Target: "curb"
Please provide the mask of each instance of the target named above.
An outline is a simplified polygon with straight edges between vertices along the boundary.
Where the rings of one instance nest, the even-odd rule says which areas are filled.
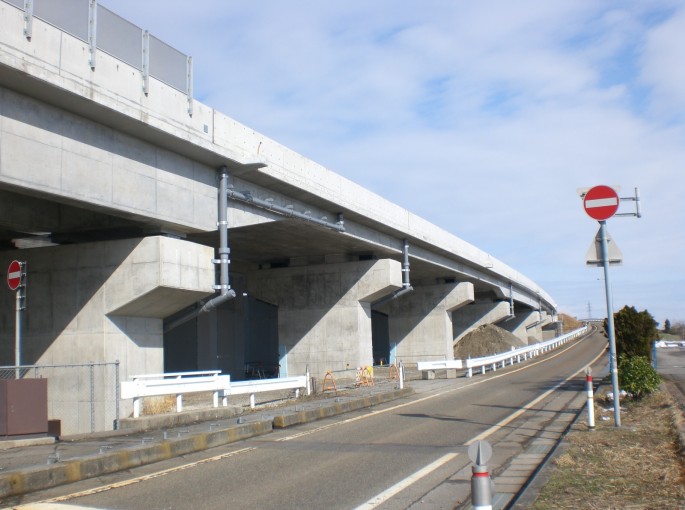
[[[44,466],[38,466],[0,474],[0,498],[19,495],[49,488],[160,461],[222,445],[228,444],[267,433],[273,430],[271,421],[262,420],[226,429],[199,434],[187,437],[167,440],[160,443],[123,449],[119,451],[92,455]]]
[[[41,445],[50,445],[55,443],[55,437],[37,437],[35,438],[30,438],[16,439],[4,440],[0,441],[0,451],[6,450],[19,447],[27,447]]]
[[[685,395],[671,379],[662,375],[662,388],[672,397],[676,404],[676,409],[673,410],[673,426],[677,429],[678,441],[681,456],[685,456],[685,406],[683,403],[685,400]]]
[[[168,439],[158,443],[125,448],[117,451],[90,455],[48,465],[30,467],[0,474],[0,499],[20,495],[140,466],[153,463],[270,433],[275,428],[286,428],[294,425],[306,423],[391,401],[414,393],[413,388],[404,389],[365,397],[342,403],[327,405],[313,410],[276,415],[272,419],[240,424],[219,430],[201,433],[181,438]]]

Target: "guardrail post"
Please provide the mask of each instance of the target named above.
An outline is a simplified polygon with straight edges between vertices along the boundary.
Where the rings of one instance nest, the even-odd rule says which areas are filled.
[[[305,378],[306,376],[306,388],[307,396],[311,396],[311,381],[309,369],[308,365],[307,364]]]
[[[139,397],[134,397],[133,400],[133,414],[134,418],[136,418],[140,417],[140,412],[141,408],[140,399]]]
[[[398,376],[399,380],[399,389],[403,389],[404,387],[404,367],[402,362],[400,360],[399,367],[399,372]]]
[[[256,404],[255,403],[255,395],[254,393],[250,395],[250,408],[253,409],[254,409]]]
[[[176,407],[178,413],[182,412],[183,406],[183,394],[177,394],[176,397]]]

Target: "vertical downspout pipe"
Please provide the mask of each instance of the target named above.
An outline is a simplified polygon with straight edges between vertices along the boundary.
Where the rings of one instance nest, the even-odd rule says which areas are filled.
[[[405,239],[403,243],[403,252],[402,275],[402,288],[395,291],[391,294],[382,298],[370,305],[372,309],[382,306],[406,293],[410,292],[414,290],[410,283],[409,272],[409,245],[407,240]]]
[[[220,294],[206,302],[201,308],[197,308],[172,321],[164,326],[165,333],[190,320],[194,319],[199,315],[215,309],[222,304],[227,301],[234,298],[236,294],[234,290],[230,288],[229,279],[230,251],[228,244],[228,218],[227,214],[228,198],[228,170],[226,166],[222,166],[219,170],[218,213],[219,248],[218,249],[219,258],[212,261],[220,265],[220,280],[219,285],[213,288],[220,290]]]
[[[200,309],[199,313],[204,313],[215,309],[222,304],[227,301],[234,298],[236,294],[234,290],[230,288],[229,279],[230,251],[228,244],[228,219],[227,215],[228,197],[228,170],[226,166],[221,166],[219,172],[218,213],[219,249],[218,247],[219,259],[214,261],[220,264],[220,283],[218,287],[220,291],[220,295],[210,300]]]
[[[402,275],[403,289],[411,287],[409,279],[410,264],[409,263],[409,245],[406,239],[403,242],[403,256]]]

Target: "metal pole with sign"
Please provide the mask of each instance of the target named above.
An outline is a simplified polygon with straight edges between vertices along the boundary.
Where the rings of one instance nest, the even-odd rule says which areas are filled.
[[[613,298],[611,290],[609,271],[609,257],[607,245],[606,226],[606,220],[600,221],[600,232],[602,251],[602,259],[603,263],[605,287],[607,314],[609,343],[610,351],[610,366],[613,394],[615,426],[621,427],[620,408],[620,404],[617,361],[613,309]]]
[[[586,262],[590,265],[603,265],[604,274],[607,314],[607,331],[609,339],[610,358],[609,363],[610,367],[614,400],[614,415],[616,428],[621,426],[620,409],[620,402],[616,348],[613,309],[613,299],[609,271],[609,264],[620,264],[622,260],[622,255],[613,241],[608,235],[606,227],[606,220],[615,215],[618,209],[621,200],[631,200],[635,202],[636,208],[636,213],[619,214],[619,216],[633,216],[641,217],[639,202],[639,192],[635,187],[635,198],[619,198],[617,191],[609,186],[600,185],[591,188],[581,194],[585,211],[590,217],[598,221],[600,225],[600,229],[594,243],[596,256],[593,256],[593,245],[591,245]],[[612,243],[610,248],[608,242]]]
[[[7,273],[7,282],[11,291],[16,291],[15,331],[15,378],[20,379],[21,375],[20,371],[21,359],[22,328],[23,312],[25,308],[26,286],[26,262],[20,262],[15,260],[10,263]]]

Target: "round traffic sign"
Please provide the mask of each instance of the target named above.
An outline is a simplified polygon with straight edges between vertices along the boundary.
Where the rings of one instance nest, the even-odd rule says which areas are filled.
[[[611,187],[603,185],[598,185],[590,189],[583,198],[583,206],[586,212],[592,218],[599,221],[606,220],[614,215],[618,209],[619,205],[619,198],[617,192]]]
[[[17,290],[21,282],[21,264],[17,260],[13,260],[10,264],[8,268],[7,275],[7,281],[9,288],[13,291]]]

